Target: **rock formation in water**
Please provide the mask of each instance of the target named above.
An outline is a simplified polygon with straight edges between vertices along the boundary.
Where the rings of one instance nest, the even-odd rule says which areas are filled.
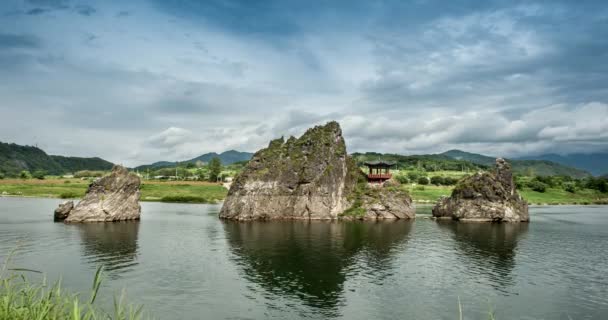
[[[90,184],[84,198],[75,206],[69,210],[70,202],[61,204],[55,211],[55,216],[56,220],[63,220],[66,222],[108,222],[113,221],[136,220],[140,218],[141,208],[139,204],[140,192],[140,179],[135,175],[129,173],[127,169],[121,166],[114,166],[110,174],[99,179]]]
[[[54,220],[57,221],[61,221],[65,220],[71,211],[74,207],[74,205],[73,201],[67,201],[60,204],[56,210],[55,208],[54,215]]]
[[[400,192],[391,197],[392,189],[388,189],[383,192],[384,196],[372,200],[363,197],[364,193],[360,191],[367,185],[365,177],[352,158],[348,156],[340,127],[337,122],[330,122],[325,125],[312,128],[299,138],[290,137],[286,142],[283,138],[271,141],[268,147],[257,152],[240,175],[234,180],[220,213],[221,218],[238,220],[277,219],[334,219],[342,217],[351,217],[359,219],[374,218],[396,218],[411,217],[409,208],[401,213],[401,203],[394,198],[404,194],[403,205],[411,204],[411,199],[405,194]]]
[[[367,184],[359,184],[355,190],[354,200],[351,208],[341,215],[342,218],[351,219],[408,219],[415,218],[415,209],[411,198],[408,193],[400,188],[400,184],[393,180],[387,180],[383,185]]]
[[[529,222],[528,203],[517,193],[513,179],[511,165],[499,157],[496,161],[496,168],[494,172],[477,173],[460,181],[453,191],[451,197],[442,197],[432,210],[433,217],[450,218],[456,220],[505,222]]]

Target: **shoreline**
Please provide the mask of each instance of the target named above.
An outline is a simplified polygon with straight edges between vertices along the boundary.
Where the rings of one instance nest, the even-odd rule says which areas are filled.
[[[591,206],[604,205],[608,206],[608,201],[603,200],[592,202],[582,202],[559,203],[528,203],[529,206],[537,207],[556,206]],[[185,204],[206,204],[215,205],[223,203],[224,199],[216,199],[212,201],[181,201],[177,200],[171,201],[165,201],[161,198],[156,198],[152,199],[148,198],[149,199],[140,199],[140,202],[170,203]],[[82,198],[64,198],[48,195],[49,196],[39,195],[27,195],[5,194],[0,194],[0,198],[12,198],[35,199],[54,199],[68,201],[80,201]],[[413,204],[431,207],[436,203],[436,201],[413,199]]]
[[[140,201],[145,202],[217,204],[223,202],[229,192],[221,183],[215,183],[195,181],[148,181],[142,181]],[[83,197],[90,183],[86,180],[76,179],[52,179],[38,180],[32,179],[26,180],[6,179],[0,181],[0,197],[40,198],[74,200]],[[530,205],[548,206],[561,205],[608,205],[608,194],[604,194],[585,189],[572,193],[568,193],[560,189],[548,189],[543,193],[525,190],[518,190]],[[423,188],[419,188],[407,185],[402,185],[403,190],[409,193],[416,205],[434,205],[443,196],[449,196],[452,191],[452,187],[428,185]]]

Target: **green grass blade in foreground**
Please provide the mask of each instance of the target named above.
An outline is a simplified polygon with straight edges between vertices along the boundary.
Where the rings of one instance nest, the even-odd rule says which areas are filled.
[[[103,270],[100,266],[95,273],[90,294],[90,299],[84,303],[77,294],[73,294],[61,288],[61,279],[49,287],[44,277],[40,283],[34,282],[19,271],[29,272],[34,270],[19,268],[7,268],[12,252],[0,270],[0,320],[28,320],[32,319],[81,320],[106,319],[127,320],[143,319],[142,306],[136,306],[126,302],[126,297],[123,290],[117,304],[115,299],[115,308],[113,317],[95,304],[103,279]]]

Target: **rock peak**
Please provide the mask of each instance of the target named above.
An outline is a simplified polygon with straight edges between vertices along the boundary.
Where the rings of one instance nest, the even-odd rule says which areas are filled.
[[[496,158],[496,176],[498,181],[504,185],[507,190],[508,189],[512,196],[515,192],[515,188],[511,166],[505,159],[501,158]]]
[[[127,168],[122,166],[123,165],[114,165],[111,171],[113,173],[119,174],[122,175],[128,175],[128,173],[129,173]]]
[[[65,203],[59,206],[55,212],[55,220],[63,220],[66,222],[105,222],[127,220],[136,220],[140,218],[141,208],[139,204],[140,192],[140,181],[139,177],[130,173],[124,166],[116,165],[112,169],[110,174],[96,180],[90,184],[84,197],[77,205],[73,206],[73,203]]]
[[[529,221],[528,206],[526,202],[516,191],[511,166],[505,159],[499,157],[496,161],[496,168],[494,172],[481,172],[459,181],[449,198],[441,198],[433,209],[433,217],[448,217],[457,220],[486,221],[501,221],[510,222]]]
[[[268,147],[257,152],[241,173],[233,182],[220,213],[221,218],[237,220],[282,219],[335,219],[343,216],[344,211],[350,210],[357,213],[357,218],[363,219],[372,217],[389,218],[405,218],[414,217],[410,198],[404,195],[403,199],[387,190],[381,194],[366,195],[358,190],[360,181],[367,185],[365,177],[354,161],[347,153],[345,143],[340,126],[336,121],[331,122],[311,128],[298,138],[291,137],[286,141],[282,138],[271,141]],[[393,208],[406,208],[398,212]]]

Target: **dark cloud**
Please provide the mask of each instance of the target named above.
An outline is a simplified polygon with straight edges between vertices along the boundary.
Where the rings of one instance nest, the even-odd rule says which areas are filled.
[[[51,147],[68,136],[74,141],[56,147],[55,153],[81,155],[82,144],[88,153],[135,164],[158,160],[158,154],[185,159],[204,152],[231,149],[255,151],[273,138],[300,134],[308,127],[331,120],[340,120],[350,151],[417,153],[439,152],[456,148],[496,155],[512,156],[544,152],[564,153],[608,150],[608,7],[604,1],[556,1],[536,3],[521,1],[333,1],[315,5],[292,1],[239,1],[151,0],[152,5],[137,3],[46,1],[34,0],[24,7],[7,8],[22,15],[6,15],[0,21],[0,67],[8,72],[0,73],[0,110],[6,119],[28,119],[28,123],[10,120],[0,130],[0,139],[28,142],[23,132],[36,136]],[[59,21],[49,15],[34,19],[20,14],[40,15],[49,11],[69,8]],[[107,19],[106,11],[123,18],[137,12],[137,19]],[[79,15],[86,16],[87,23],[74,27]],[[84,132],[74,137],[73,131]]]
[[[31,15],[39,15],[48,12],[49,10],[41,8],[34,8],[32,9],[27,11],[26,14]]]
[[[94,14],[97,10],[94,8],[88,5],[79,5],[75,7],[75,9],[78,14],[86,16],[90,16]]]
[[[12,34],[0,33],[0,50],[13,49],[15,48],[20,49],[26,48],[25,49],[37,48],[41,46],[41,40],[37,37],[33,35],[29,34]]]
[[[127,17],[131,15],[131,12],[125,10],[121,11],[120,11],[115,15],[120,18],[125,17]]]
[[[65,9],[69,8],[69,1],[67,0],[27,0],[26,2],[32,5],[39,7],[50,9]]]

